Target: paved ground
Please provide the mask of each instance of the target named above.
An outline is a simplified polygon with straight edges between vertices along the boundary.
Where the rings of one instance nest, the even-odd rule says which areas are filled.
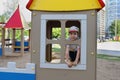
[[[97,80],[120,80],[120,61],[112,61],[101,59],[97,59]]]
[[[16,67],[20,68],[24,68],[26,64],[27,63],[31,62],[31,54],[29,53],[25,53],[24,56],[20,57],[22,56],[10,57],[12,56],[8,57],[0,57],[0,67],[7,67],[7,62],[16,62]]]
[[[101,59],[97,59],[97,80],[120,80],[120,61],[112,61]],[[120,56],[120,42],[101,42],[103,43],[98,43],[97,46],[97,53],[102,54],[104,54],[116,56]]]
[[[101,59],[97,59],[97,80],[120,80],[120,62],[118,61],[110,61]],[[30,57],[30,53],[25,54],[23,57],[0,57],[0,67],[6,67],[7,66],[7,62],[11,61],[16,62],[18,68],[24,68],[26,63],[29,62],[30,62],[31,58]]]
[[[109,55],[120,56],[120,42],[101,42],[103,43],[98,43],[97,46],[97,53],[100,54],[108,54]]]

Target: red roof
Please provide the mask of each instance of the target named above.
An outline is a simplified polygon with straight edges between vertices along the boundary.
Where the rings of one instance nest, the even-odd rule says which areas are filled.
[[[104,0],[98,0],[102,7],[102,9],[105,5],[103,1]]]
[[[27,3],[26,7],[28,10],[31,4],[32,4],[33,0],[29,0],[28,5]]]
[[[19,9],[19,5],[18,7],[14,13],[13,14],[5,25],[4,27],[7,28],[23,28],[22,20],[21,17]]]

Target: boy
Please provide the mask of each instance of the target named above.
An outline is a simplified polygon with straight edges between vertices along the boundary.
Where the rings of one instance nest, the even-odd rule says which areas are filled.
[[[67,46],[66,44],[66,49],[65,56],[66,60],[64,61],[67,63],[68,67],[76,66],[79,62],[80,60],[80,46],[77,44],[68,44]],[[76,26],[72,26],[71,28],[70,26],[69,32],[69,36],[68,40],[73,41],[80,39],[78,37],[79,30]]]

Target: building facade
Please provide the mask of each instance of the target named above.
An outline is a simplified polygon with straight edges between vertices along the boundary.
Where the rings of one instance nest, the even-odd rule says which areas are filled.
[[[110,36],[109,28],[111,24],[114,20],[116,20],[120,19],[120,0],[106,0],[106,36]]]
[[[105,37],[105,10],[103,9],[99,11],[97,15],[97,36],[98,38]]]

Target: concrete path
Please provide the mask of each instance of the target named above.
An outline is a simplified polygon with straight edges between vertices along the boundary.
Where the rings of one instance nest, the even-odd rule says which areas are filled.
[[[104,54],[116,56],[120,56],[120,42],[104,42],[100,43],[97,43],[97,53],[100,54]]]

